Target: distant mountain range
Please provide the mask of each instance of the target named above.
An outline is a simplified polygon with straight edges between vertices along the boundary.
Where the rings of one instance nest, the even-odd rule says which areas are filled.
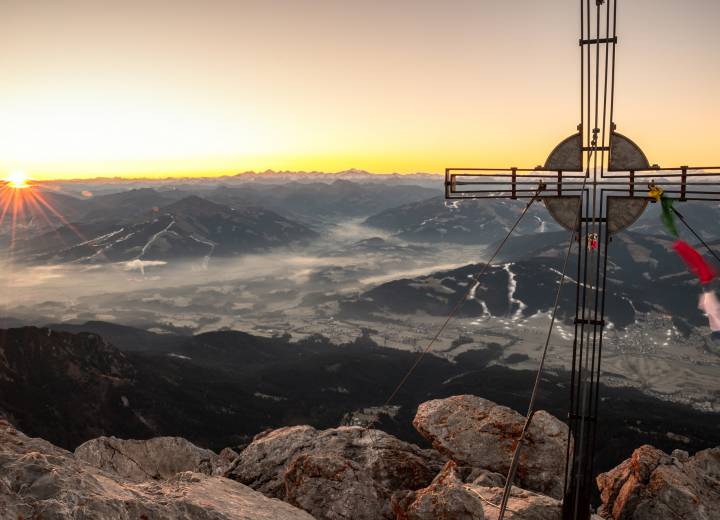
[[[117,220],[68,225],[39,237],[29,239],[18,245],[19,254],[31,255],[34,262],[54,263],[63,262],[146,261],[218,256],[229,256],[264,251],[281,246],[287,246],[312,240],[318,236],[316,232],[303,225],[289,220],[271,211],[250,207],[236,210],[193,195],[187,196],[166,206],[156,207],[145,214],[134,216],[128,215],[127,197],[115,197],[107,195],[118,203],[114,206],[108,205],[105,215],[110,215],[117,208],[124,217]],[[142,201],[152,203],[163,197],[159,194],[143,192]]]
[[[388,184],[372,182],[356,182],[340,179],[330,183],[320,182],[298,182],[294,180],[284,184],[247,184],[239,187],[223,186],[203,194],[207,199],[236,208],[250,205],[261,206],[293,219],[311,223],[367,216],[393,207],[426,199],[435,195],[440,189],[440,183],[435,189],[420,186]]]
[[[368,217],[365,221],[366,225],[388,232],[404,240],[420,242],[446,242],[473,245],[493,244],[503,238],[523,211],[526,201],[498,200],[445,200],[441,195],[433,198],[402,204]],[[717,216],[720,206],[716,203],[696,203],[690,204],[677,203],[676,208],[681,211],[697,232],[707,239],[717,238]],[[531,206],[514,233],[513,237],[558,231],[562,229],[552,218],[542,203],[536,203]],[[665,233],[659,217],[660,207],[656,204],[650,204],[644,214],[629,230],[635,232],[661,235]],[[692,235],[678,222],[679,228],[689,241],[693,240]]]
[[[319,236],[316,229],[336,222],[365,217],[395,206],[428,198],[437,193],[435,189],[411,185],[388,185],[372,182],[354,182],[342,179],[331,182],[291,182],[283,184],[244,183],[239,186],[164,186],[162,190],[140,188],[96,195],[87,191],[84,196],[74,197],[39,187],[38,195],[45,202],[23,213],[24,220],[15,230],[15,252],[33,263],[146,261],[225,256],[261,252],[280,246],[306,245]],[[0,233],[0,240],[9,246],[12,238],[10,225],[5,225]]]
[[[336,180],[345,180],[361,183],[371,183],[403,185],[420,185],[428,187],[438,187],[442,185],[443,176],[436,173],[413,173],[409,174],[389,173],[375,173],[360,169],[351,168],[337,172],[305,171],[277,171],[269,169],[264,171],[246,171],[231,175],[207,177],[179,177],[134,179],[104,178],[52,181],[45,184],[53,189],[60,189],[70,193],[79,194],[83,191],[90,191],[96,194],[115,192],[141,188],[155,188],[163,190],[169,187],[196,188],[221,185],[236,186],[251,184],[283,184],[291,182],[307,183],[330,183]]]
[[[71,197],[67,195],[52,194],[58,201],[58,212],[66,216],[67,221],[78,222],[114,221],[124,222],[192,195],[239,210],[249,207],[262,207],[290,218],[313,222],[329,218],[333,219],[367,216],[392,207],[429,198],[437,194],[441,187],[439,183],[432,188],[409,184],[386,184],[379,182],[357,182],[339,178],[330,182],[314,181],[304,178],[302,182],[294,178],[282,183],[247,182],[238,184],[213,183],[208,185],[184,184],[167,184],[152,188],[138,188],[84,197]]]

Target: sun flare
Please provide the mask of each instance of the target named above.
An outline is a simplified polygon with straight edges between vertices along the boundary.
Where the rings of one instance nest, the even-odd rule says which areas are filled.
[[[7,176],[5,180],[8,186],[14,189],[20,189],[27,188],[30,186],[28,182],[29,180],[25,173],[20,171],[13,171]]]

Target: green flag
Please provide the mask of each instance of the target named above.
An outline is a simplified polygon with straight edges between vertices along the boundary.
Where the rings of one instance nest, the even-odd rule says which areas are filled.
[[[673,212],[673,200],[663,195],[661,198],[662,213],[661,217],[662,221],[669,233],[677,237],[678,233],[675,223]]]

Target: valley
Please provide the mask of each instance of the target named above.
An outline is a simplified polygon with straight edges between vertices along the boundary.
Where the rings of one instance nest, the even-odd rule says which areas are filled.
[[[480,205],[469,200],[445,205],[433,192],[429,178],[387,187],[355,178],[323,182],[252,183],[235,181],[234,186],[137,186],[125,192],[106,186],[102,201],[60,198],[77,221],[50,231],[30,221],[18,236],[16,256],[7,260],[0,303],[6,326],[28,325],[98,334],[131,356],[135,374],[146,374],[122,395],[133,404],[152,388],[159,395],[170,390],[154,387],[153,381],[178,379],[191,387],[219,366],[202,366],[197,374],[184,371],[184,364],[197,362],[198,354],[182,346],[214,334],[250,334],[258,344],[320,342],[329,357],[360,354],[365,371],[378,371],[382,359],[398,358],[395,375],[381,385],[384,391],[436,331],[455,302],[467,291],[471,296],[432,349],[427,376],[417,376],[432,387],[409,400],[468,390],[468,378],[499,378],[497,389],[482,383],[482,390],[522,411],[522,397],[499,382],[505,378],[526,383],[538,365],[567,236],[554,225],[540,205],[533,206],[531,214],[478,285],[472,280],[519,208],[515,203]],[[608,272],[608,324],[604,338],[602,376],[608,396],[635,395],[700,414],[720,412],[720,343],[710,334],[705,317],[697,308],[698,289],[670,249],[651,207],[636,225],[613,241]],[[235,442],[261,428],[300,420],[286,410],[289,389],[264,385],[251,370],[242,389],[252,405],[242,422],[232,422],[233,406],[221,393],[212,396],[214,413],[229,415]],[[551,342],[547,366],[559,415],[571,358],[575,296],[572,272],[561,295],[560,313]],[[323,427],[337,423],[349,411],[382,404],[382,391],[322,412],[306,408],[301,420]],[[333,380],[313,391],[322,408],[344,395],[361,395],[366,373],[353,389]],[[146,409],[135,418],[138,435],[146,430],[186,432],[190,425],[151,420]],[[315,368],[290,367],[290,358],[276,353],[264,371],[300,370],[302,386]],[[707,240],[714,240],[706,207],[700,205],[687,217],[695,219]],[[233,361],[236,372],[217,383],[232,386],[244,369]],[[162,399],[175,400],[186,391],[175,390]],[[401,411],[408,419],[412,403]],[[266,203],[267,209],[243,204]],[[82,240],[72,229],[84,231]]]

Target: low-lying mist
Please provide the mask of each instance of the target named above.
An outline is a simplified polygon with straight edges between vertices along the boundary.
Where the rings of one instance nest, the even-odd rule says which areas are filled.
[[[481,260],[482,248],[461,248],[453,253],[451,263],[440,247],[403,243],[381,231],[362,225],[359,220],[349,220],[326,228],[321,239],[304,247],[282,248],[263,254],[170,260],[136,260],[112,263],[31,265],[7,261],[2,266],[0,309],[2,316],[14,318],[29,324],[69,321],[102,320],[169,331],[198,332],[226,328],[277,329],[282,319],[288,329],[296,329],[299,323],[313,320],[317,315],[318,305],[328,307],[321,314],[333,316],[332,307],[342,295],[360,291],[388,280],[413,276]]]

